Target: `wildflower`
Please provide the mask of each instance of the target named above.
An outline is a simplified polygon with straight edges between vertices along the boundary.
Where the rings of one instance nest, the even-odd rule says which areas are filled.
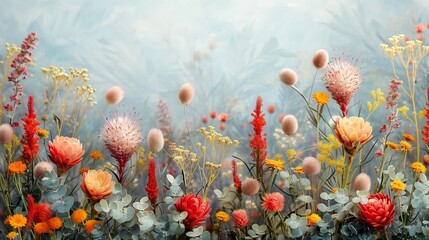
[[[271,114],[275,112],[275,105],[273,104],[269,104],[267,108],[267,112]]]
[[[320,216],[317,214],[313,213],[313,214],[306,216],[307,220],[307,225],[308,227],[312,227],[316,225],[320,220],[322,220]]]
[[[298,122],[295,116],[293,115],[287,115],[284,117],[283,118],[281,123],[283,132],[287,135],[290,136],[296,133],[298,129]]]
[[[258,181],[256,179],[252,178],[247,178],[247,179],[243,181],[241,187],[242,193],[248,196],[252,196],[258,193],[259,191],[260,186]]]
[[[285,84],[289,86],[291,86],[295,84],[297,82],[298,78],[298,77],[295,71],[291,69],[287,68],[283,68],[285,69],[282,69],[279,75],[280,80]]]
[[[85,228],[88,234],[89,234],[97,227],[95,226],[100,224],[100,222],[98,221],[93,219],[89,219],[91,220],[86,221],[84,225]]]
[[[160,129],[153,128],[149,131],[147,139],[148,145],[153,151],[158,152],[163,149],[164,145],[164,139],[163,134]]]
[[[395,206],[389,196],[385,194],[371,194],[368,199],[368,201],[366,204],[358,203],[361,211],[359,218],[368,225],[377,229],[381,229],[385,227],[390,225],[394,218],[395,212]]]
[[[288,149],[286,152],[286,156],[290,159],[289,160],[295,159],[297,155],[297,154],[296,150],[292,149]]]
[[[253,127],[254,134],[249,136],[253,138],[249,141],[249,145],[252,150],[250,154],[253,159],[256,163],[257,175],[259,176],[260,172],[257,171],[262,171],[262,166],[263,162],[266,157],[267,153],[266,149],[267,147],[267,141],[266,136],[267,134],[262,131],[266,123],[264,116],[265,115],[262,111],[263,100],[259,95],[256,102],[255,108],[251,115],[253,119],[250,123]]]
[[[347,61],[339,59],[335,59],[326,66],[326,71],[322,77],[328,90],[331,94],[333,99],[337,102],[344,116],[346,116],[348,110],[347,108],[354,94],[358,91],[359,87],[362,82],[361,74],[355,64],[350,63]]]
[[[54,169],[53,168],[51,164],[51,163],[44,161],[37,163],[35,167],[34,168],[34,175],[37,179],[42,180],[44,176],[45,172],[50,172]]]
[[[427,144],[429,144],[429,85],[427,88],[427,92],[428,102],[426,103],[425,114],[426,122],[424,126],[423,127],[422,135],[423,141]]]
[[[43,129],[37,128],[36,130],[36,134],[39,138],[40,139],[44,139],[48,138],[49,134],[49,131],[45,129]]]
[[[114,105],[118,103],[122,100],[124,96],[124,92],[122,88],[119,86],[113,86],[106,91],[105,98],[107,104]]]
[[[313,97],[320,107],[321,106],[327,104],[329,100],[329,95],[324,92],[315,92],[313,95]]]
[[[292,170],[296,173],[300,174],[304,174],[305,173],[303,167],[302,166],[298,166],[296,167]]]
[[[187,194],[176,200],[175,206],[176,210],[180,212],[186,211],[188,214],[186,218],[183,221],[186,230],[190,230],[198,227],[204,225],[206,219],[210,217],[209,213],[210,213],[211,209],[210,205],[199,196],[192,194]]]
[[[39,123],[36,119],[36,114],[34,108],[34,97],[29,95],[28,102],[28,112],[24,115],[27,117],[20,119],[25,123],[23,124],[24,132],[21,140],[23,147],[23,153],[22,151],[24,161],[28,164],[30,163],[37,157],[39,149],[38,140],[40,139],[36,136],[37,128]]]
[[[399,150],[399,145],[393,142],[389,141],[387,141],[386,144],[386,146],[390,147],[391,149],[397,151],[395,150]]]
[[[329,53],[324,49],[321,49],[317,50],[313,57],[313,65],[318,69],[324,68],[328,64],[329,58]]]
[[[284,208],[284,197],[281,193],[277,192],[273,192],[275,193],[266,193],[263,199],[262,207],[268,212],[275,212],[282,211]]]
[[[102,158],[103,156],[101,152],[97,151],[93,151],[90,153],[90,157],[94,160],[98,160]]]
[[[63,224],[62,220],[58,217],[52,217],[54,218],[50,218],[47,222],[49,226],[50,229],[53,230],[57,230],[61,228]]]
[[[356,153],[358,146],[364,144],[371,139],[372,135],[372,128],[369,122],[367,122],[362,118],[353,116],[349,118],[345,117],[339,120],[336,126],[335,131],[339,141],[344,145],[349,154],[353,155]]]
[[[56,136],[52,143],[51,140],[48,145],[49,147],[49,158],[57,167],[58,171],[60,175],[68,171],[72,167],[79,163],[82,159],[85,151],[82,149],[82,145],[78,139],[61,136]]]
[[[46,222],[40,222],[36,224],[35,225],[33,228],[34,232],[37,234],[41,235],[49,232],[50,230],[49,224]]]
[[[224,122],[226,122],[228,119],[228,114],[224,113],[220,113],[218,117],[219,121]]]
[[[426,171],[426,167],[420,162],[414,162],[411,164],[411,168],[412,168],[414,172],[419,173],[423,173],[423,175]]]
[[[78,224],[81,223],[86,220],[87,216],[87,212],[83,209],[77,209],[72,213],[71,217],[73,221],[74,222]]]
[[[201,119],[201,120],[203,124],[207,124],[209,119],[208,118],[207,116],[203,116]]]
[[[13,140],[14,134],[12,126],[9,124],[1,124],[0,127],[0,144],[8,144],[12,142]]]
[[[405,140],[408,141],[414,141],[415,140],[413,135],[405,133],[402,134],[402,135]]]
[[[354,181],[354,187],[355,191],[369,191],[371,187],[371,178],[365,173],[359,173],[361,174],[357,175]]]
[[[90,170],[89,168],[84,168],[86,167],[82,168],[79,170],[79,174],[82,175]]]
[[[224,211],[218,211],[215,215],[216,219],[220,221],[225,222],[225,223],[230,221],[230,217],[229,214]]]
[[[101,131],[101,137],[110,153],[115,159],[118,163],[119,167],[119,179],[120,183],[123,183],[124,177],[125,166],[128,161],[133,153],[137,150],[140,145],[142,141],[142,134],[137,122],[131,119],[126,116],[121,117],[117,115],[111,120],[107,120]]]
[[[11,174],[25,174],[27,167],[22,161],[16,161],[18,162],[13,162],[8,165],[8,169]]]
[[[415,28],[415,32],[418,33],[422,33],[423,32],[425,28],[424,28],[423,24],[420,23],[416,25]]]
[[[237,209],[232,212],[232,216],[235,228],[241,228],[246,227],[249,223],[249,219],[246,210],[242,209]]]
[[[184,83],[179,90],[179,94],[178,97],[182,104],[187,105],[193,100],[195,93],[195,89],[191,83]]]
[[[18,228],[17,229],[21,228],[25,226],[27,222],[27,218],[23,215],[18,213],[18,214],[11,215],[11,216],[7,218],[8,220],[8,224],[14,228]]]
[[[266,166],[279,170],[283,170],[284,168],[284,164],[282,160],[275,160],[266,158],[264,162]]]
[[[98,169],[100,170],[90,170],[83,174],[81,188],[84,193],[91,201],[95,203],[99,201],[108,197],[112,192],[112,187],[116,184],[112,180],[112,176],[109,172],[105,171]]]
[[[406,151],[410,152],[412,149],[412,147],[410,143],[406,141],[402,140],[399,143],[401,147],[402,151],[406,152],[404,151]]]
[[[5,236],[9,239],[13,239],[19,235],[19,233],[12,231],[13,232],[10,232]]]
[[[331,189],[331,193],[335,193],[334,194],[338,191],[339,188],[337,187],[335,187]]]
[[[399,179],[395,179],[395,180],[391,182],[390,187],[391,185],[392,190],[398,192],[398,193],[402,191],[406,188],[406,184],[400,180]]]
[[[215,111],[211,111],[210,113],[210,117],[213,119],[216,118],[217,114]]]
[[[147,193],[147,195],[153,207],[154,206],[155,206],[157,201],[158,195],[158,189],[156,173],[156,164],[154,158],[151,158],[149,162],[148,169],[148,181],[145,189]]]
[[[303,170],[307,175],[312,176],[314,176],[318,174],[321,170],[321,164],[316,158],[312,157],[307,157],[303,159],[302,166]]]
[[[232,174],[233,178],[234,186],[236,189],[237,193],[241,193],[242,191],[242,184],[240,178],[238,177],[237,168],[237,164],[235,160],[232,160],[231,162],[232,170]]]

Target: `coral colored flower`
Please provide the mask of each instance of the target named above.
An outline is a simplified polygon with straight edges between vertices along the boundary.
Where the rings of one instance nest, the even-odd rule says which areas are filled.
[[[93,151],[90,153],[90,157],[94,159],[94,160],[98,160],[102,158],[103,156],[101,152],[97,151]]]
[[[25,174],[27,167],[22,161],[16,161],[18,162],[13,162],[8,165],[8,169],[11,174]]]
[[[9,239],[13,239],[19,235],[19,233],[12,231],[13,232],[10,232],[5,236]]]
[[[81,186],[82,190],[87,197],[93,202],[98,202],[102,199],[107,198],[112,192],[112,187],[116,184],[112,180],[112,176],[109,172],[101,170],[90,170],[83,174]]]
[[[346,149],[350,154],[354,155],[357,149],[358,145],[362,145],[371,139],[372,135],[372,128],[369,122],[367,122],[362,118],[353,116],[348,118],[346,117],[339,119],[335,129],[335,131],[339,141],[344,145]]]
[[[8,222],[8,224],[14,228],[21,228],[25,226],[27,222],[27,218],[23,215],[18,213],[19,214],[16,214],[12,215],[7,218]]]
[[[327,94],[324,92],[315,92],[312,96],[318,104],[319,105],[321,106],[327,104],[329,102],[329,98],[328,94]]]
[[[284,168],[284,164],[282,160],[275,160],[266,158],[264,162],[266,166],[279,170],[283,170]]]
[[[296,167],[292,170],[296,173],[300,174],[304,174],[305,173],[303,167],[302,166],[298,166]]]
[[[256,161],[257,167],[262,172],[262,164],[266,157],[267,153],[266,149],[267,147],[267,141],[266,136],[267,134],[262,131],[266,123],[264,116],[265,115],[262,111],[263,100],[259,95],[256,102],[255,109],[251,115],[253,119],[250,123],[253,127],[254,134],[249,136],[253,138],[249,141],[249,145],[252,151],[250,154],[252,158]]]
[[[423,24],[420,23],[416,25],[415,28],[415,32],[418,33],[422,33],[424,30],[425,29]]]
[[[240,178],[238,177],[237,168],[237,164],[235,160],[233,160],[231,161],[232,169],[232,174],[233,178],[234,186],[236,189],[237,193],[241,193],[242,191],[241,186],[242,184]]]
[[[368,199],[368,201],[366,204],[358,203],[361,211],[359,218],[368,225],[375,228],[380,229],[390,225],[394,218],[395,212],[395,206],[389,196],[385,194],[371,194]]]
[[[134,152],[135,152],[142,142],[142,134],[137,122],[138,121],[133,120],[126,116],[120,116],[116,115],[113,119],[107,121],[103,127],[101,131],[101,139],[103,140],[106,147],[118,163],[119,167],[119,179],[120,183],[124,183],[124,178],[125,166],[128,161]]]
[[[412,145],[408,142],[403,140],[402,139],[399,143],[401,147],[401,150],[404,151],[408,151],[408,152],[412,151]]]
[[[147,193],[147,195],[153,207],[154,206],[155,206],[158,199],[158,189],[156,173],[156,164],[154,158],[151,158],[148,167],[148,181],[145,189]]]
[[[414,162],[411,164],[411,168],[412,168],[414,172],[419,173],[423,173],[423,175],[426,171],[426,167],[420,162]]]
[[[41,235],[49,232],[50,231],[50,227],[48,223],[46,222],[40,222],[34,225],[33,229],[36,234]]]
[[[57,167],[58,171],[60,175],[68,171],[72,167],[79,163],[82,159],[85,151],[82,149],[82,145],[78,139],[74,138],[67,137],[61,136],[56,136],[52,143],[51,140],[48,145],[49,147],[49,158]]]
[[[319,220],[320,222],[321,218],[318,214],[313,213],[313,214],[306,216],[307,220],[307,225],[308,227],[312,227],[316,225]]]
[[[218,117],[219,121],[224,122],[226,122],[228,119],[228,114],[224,113],[220,113]]]
[[[36,129],[36,134],[40,139],[44,139],[48,138],[49,135],[49,131],[45,129],[41,129],[40,128]]]
[[[386,144],[386,146],[390,147],[391,149],[397,151],[395,150],[399,150],[399,145],[393,142],[387,141]]]
[[[402,134],[402,135],[405,140],[410,141],[414,141],[415,139],[413,135],[405,133]]]
[[[230,221],[230,217],[229,214],[224,211],[218,211],[215,215],[216,219],[222,222],[226,222],[225,223]]]
[[[100,222],[99,221],[91,219],[92,220],[87,220],[89,221],[85,222],[84,226],[88,234],[89,234],[97,227],[95,226],[100,224]]]
[[[51,217],[53,213],[50,204],[45,202],[40,203],[36,204],[36,208],[35,213],[34,220],[36,223],[40,222],[44,222],[51,218]]]
[[[82,175],[90,170],[89,168],[82,168],[79,170],[79,174]]]
[[[262,207],[268,212],[275,212],[282,211],[284,208],[284,197],[281,193],[277,192],[273,192],[275,193],[266,193],[263,199]]]
[[[234,221],[234,226],[237,228],[241,228],[246,227],[249,223],[249,219],[246,210],[242,209],[237,209],[239,210],[234,210],[232,213],[233,223]]]
[[[399,179],[395,179],[395,180],[391,182],[390,187],[391,185],[392,190],[398,192],[398,193],[402,191],[406,188],[406,184],[400,180]]]
[[[355,64],[341,59],[335,59],[327,65],[325,73],[322,77],[326,86],[328,90],[331,94],[333,99],[337,102],[344,116],[347,116],[348,106],[353,96],[358,90],[362,82],[361,74],[360,74],[359,70]]]
[[[210,205],[199,196],[192,194],[187,194],[176,200],[175,207],[177,211],[182,212],[186,211],[188,213],[187,217],[183,220],[186,230],[190,230],[198,227],[204,225],[206,219],[210,217],[209,213],[210,213],[211,209]]]
[[[242,182],[242,187],[241,185],[242,193],[248,196],[252,196],[258,193],[260,188],[259,182],[256,179],[252,178],[248,178]]]
[[[63,221],[58,217],[52,217],[54,218],[50,218],[47,222],[49,226],[50,229],[53,230],[57,230],[61,228],[63,224]]]
[[[87,216],[87,212],[83,209],[77,209],[72,213],[71,217],[73,221],[74,222],[78,224],[81,223],[86,220]]]
[[[39,137],[37,137],[37,127],[39,123],[36,119],[37,116],[34,109],[34,97],[29,95],[28,102],[28,112],[24,115],[27,117],[20,119],[25,123],[23,124],[24,132],[21,141],[23,148],[22,157],[27,164],[31,163],[35,159],[37,158],[38,152],[40,148],[38,144]]]

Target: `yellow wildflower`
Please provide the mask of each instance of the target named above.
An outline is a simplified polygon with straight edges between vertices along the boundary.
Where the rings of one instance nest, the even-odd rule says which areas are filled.
[[[45,139],[48,138],[49,134],[49,131],[47,130],[38,128],[36,131],[37,136],[41,139]]]
[[[103,157],[102,153],[101,153],[97,151],[94,151],[90,153],[91,158],[95,159],[93,160],[98,160],[102,158]]]
[[[267,165],[269,167],[279,170],[283,170],[284,168],[284,166],[283,161],[279,160],[275,160],[266,158],[265,161],[265,165]]]
[[[289,159],[290,160],[295,159],[297,155],[297,154],[296,150],[292,149],[288,149],[286,152],[286,154]]]
[[[313,214],[306,216],[307,220],[307,226],[312,227],[315,225],[316,225],[317,222],[321,220],[321,217],[317,214],[313,213]]]
[[[321,106],[327,104],[329,100],[329,95],[324,92],[316,92],[313,94],[313,98],[315,99],[319,106]]]
[[[17,232],[11,231],[13,232],[9,232],[6,237],[9,239],[13,239],[19,235]]]
[[[386,146],[390,147],[392,150],[399,150],[399,148],[398,144],[395,143],[390,141],[387,141],[386,144]]]
[[[425,173],[426,171],[426,167],[420,162],[414,162],[411,164],[411,168],[412,168],[414,172],[419,173]]]
[[[298,166],[296,167],[292,170],[296,173],[300,174],[304,174],[305,173],[302,166]]]
[[[398,193],[402,191],[406,188],[406,184],[400,180],[399,179],[395,179],[395,180],[391,182],[390,187],[391,185],[392,190],[398,192]]]
[[[415,140],[413,135],[405,133],[403,133],[403,138],[408,141],[414,141]]]
[[[7,220],[8,220],[8,224],[14,228],[20,228],[24,227],[27,223],[27,218],[21,214],[15,214],[13,215],[8,217]]]
[[[229,214],[224,211],[218,211],[215,215],[216,219],[218,220],[227,223],[225,222],[229,222],[230,218]]]
[[[406,141],[402,140],[401,140],[399,144],[401,145],[402,152],[403,151],[409,151],[409,153],[412,149],[412,148],[411,144]]]

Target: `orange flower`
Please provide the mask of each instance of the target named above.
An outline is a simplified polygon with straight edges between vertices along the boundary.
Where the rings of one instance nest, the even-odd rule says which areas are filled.
[[[6,237],[9,239],[13,239],[19,235],[19,233],[12,231],[13,232],[9,232]]]
[[[9,215],[7,219],[6,220],[9,225],[15,228],[21,228],[25,226],[27,222],[27,218],[21,214],[14,214],[13,216]]]
[[[49,131],[47,130],[38,128],[36,131],[37,136],[41,139],[46,139],[49,135]]]
[[[90,170],[84,174],[82,178],[82,183],[81,187],[86,196],[93,202],[98,202],[102,199],[107,198],[112,192],[112,188],[115,184],[115,182],[111,180],[113,176],[109,172],[101,170]]]
[[[62,220],[58,217],[52,217],[54,218],[50,218],[47,222],[51,230],[57,230],[61,228],[63,224]]]
[[[395,143],[390,141],[387,141],[386,144],[386,146],[390,147],[392,150],[399,150],[399,148],[398,144]]]
[[[353,117],[346,117],[339,119],[335,129],[336,134],[339,140],[344,146],[349,153],[349,154],[353,155],[356,153],[358,145],[362,145],[371,139],[372,135],[372,128],[369,122],[366,122],[362,117],[351,116]]]
[[[284,197],[281,193],[277,192],[273,192],[275,193],[266,193],[264,198],[263,199],[262,207],[268,212],[278,212],[283,210],[284,208]]]
[[[96,225],[100,224],[100,222],[96,220],[90,219],[92,220],[88,220],[85,224],[86,225],[84,225],[87,232],[89,234],[95,229]]]
[[[79,172],[80,175],[82,175],[90,170],[89,168],[81,168]]]
[[[420,162],[414,162],[411,164],[411,168],[412,168],[414,172],[419,173],[423,173],[423,175],[426,171],[426,167]]]
[[[98,151],[94,151],[90,153],[90,157],[94,159],[94,160],[98,160],[102,158],[103,157],[102,153],[101,153]]]
[[[324,92],[315,92],[313,95],[313,97],[320,107],[321,106],[327,104],[329,100],[329,95]]]
[[[69,170],[70,168],[79,163],[82,159],[85,151],[82,149],[82,145],[78,139],[61,136],[56,136],[54,140],[48,144],[49,148],[49,158],[52,162],[56,164],[59,174],[62,174]]]
[[[282,160],[275,160],[266,158],[264,162],[266,166],[279,170],[283,170],[284,168],[284,164]]]
[[[404,132],[403,137],[404,139],[408,141],[414,141],[415,140],[413,135],[405,133]]]
[[[46,222],[40,222],[36,224],[35,225],[33,228],[34,232],[40,235],[47,233],[50,231],[50,227],[48,223]]]
[[[304,174],[305,173],[303,167],[302,166],[298,166],[296,167],[292,170],[296,173],[300,174]]]
[[[83,209],[76,209],[72,214],[71,219],[72,217],[73,222],[78,223],[78,224],[81,223],[86,220],[87,216],[87,214],[85,210]]]
[[[313,214],[306,216],[307,220],[307,226],[312,227],[317,224],[317,222],[321,220],[321,217],[317,214],[313,213]]]
[[[16,161],[18,162],[13,162],[9,164],[8,169],[11,174],[17,174],[15,173],[21,174],[25,174],[27,167],[22,161]]]
[[[410,151],[412,150],[412,146],[409,142],[402,140],[401,140],[399,144],[400,144],[402,151],[406,152],[405,151],[411,152]]]

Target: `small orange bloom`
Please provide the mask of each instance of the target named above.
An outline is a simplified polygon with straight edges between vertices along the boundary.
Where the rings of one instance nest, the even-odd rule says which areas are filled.
[[[81,175],[82,175],[90,170],[89,168],[81,168],[79,172],[80,174]]]
[[[38,128],[36,131],[37,136],[41,139],[45,139],[48,138],[49,134],[49,131],[47,130]]]
[[[95,229],[96,225],[100,224],[100,222],[96,220],[90,219],[92,220],[88,220],[85,224],[85,228],[88,234],[89,234]]]
[[[73,222],[77,223],[81,223],[86,220],[87,216],[87,212],[83,209],[76,209],[72,214],[71,219],[72,217]]]
[[[313,213],[313,214],[306,216],[307,220],[307,226],[312,227],[317,224],[317,222],[321,220],[321,217],[317,214]]]
[[[13,232],[9,232],[6,237],[9,239],[13,239],[19,235],[19,233],[12,231]]]
[[[292,170],[296,173],[300,174],[304,174],[305,173],[302,166],[298,166],[296,167]]]
[[[50,218],[47,222],[51,230],[57,230],[61,228],[63,224],[62,220],[58,217],[52,217],[54,218]]]
[[[313,95],[313,97],[320,107],[321,106],[327,104],[329,100],[329,95],[324,92],[315,92]]]
[[[412,148],[412,145],[406,141],[402,140],[401,140],[399,144],[400,144],[402,151],[406,152],[405,151],[411,152]]]
[[[102,153],[101,153],[98,151],[94,151],[90,153],[90,157],[94,159],[94,160],[98,160],[102,158],[103,157]]]
[[[8,169],[10,173],[15,174],[25,174],[27,167],[22,161],[16,161],[18,162],[13,162],[9,164]]]
[[[40,235],[44,234],[49,232],[50,230],[49,224],[46,222],[40,222],[36,224],[35,223],[34,229],[33,227],[34,232]]]
[[[11,226],[15,228],[20,228],[24,227],[27,223],[27,218],[21,214],[16,214],[12,215],[9,215],[5,221],[5,223],[9,224]]]
[[[398,144],[395,143],[390,141],[387,141],[386,144],[386,146],[390,147],[392,150],[399,150],[399,148]]]
[[[404,132],[403,137],[404,139],[408,141],[414,141],[415,140],[413,135],[405,133]]]

